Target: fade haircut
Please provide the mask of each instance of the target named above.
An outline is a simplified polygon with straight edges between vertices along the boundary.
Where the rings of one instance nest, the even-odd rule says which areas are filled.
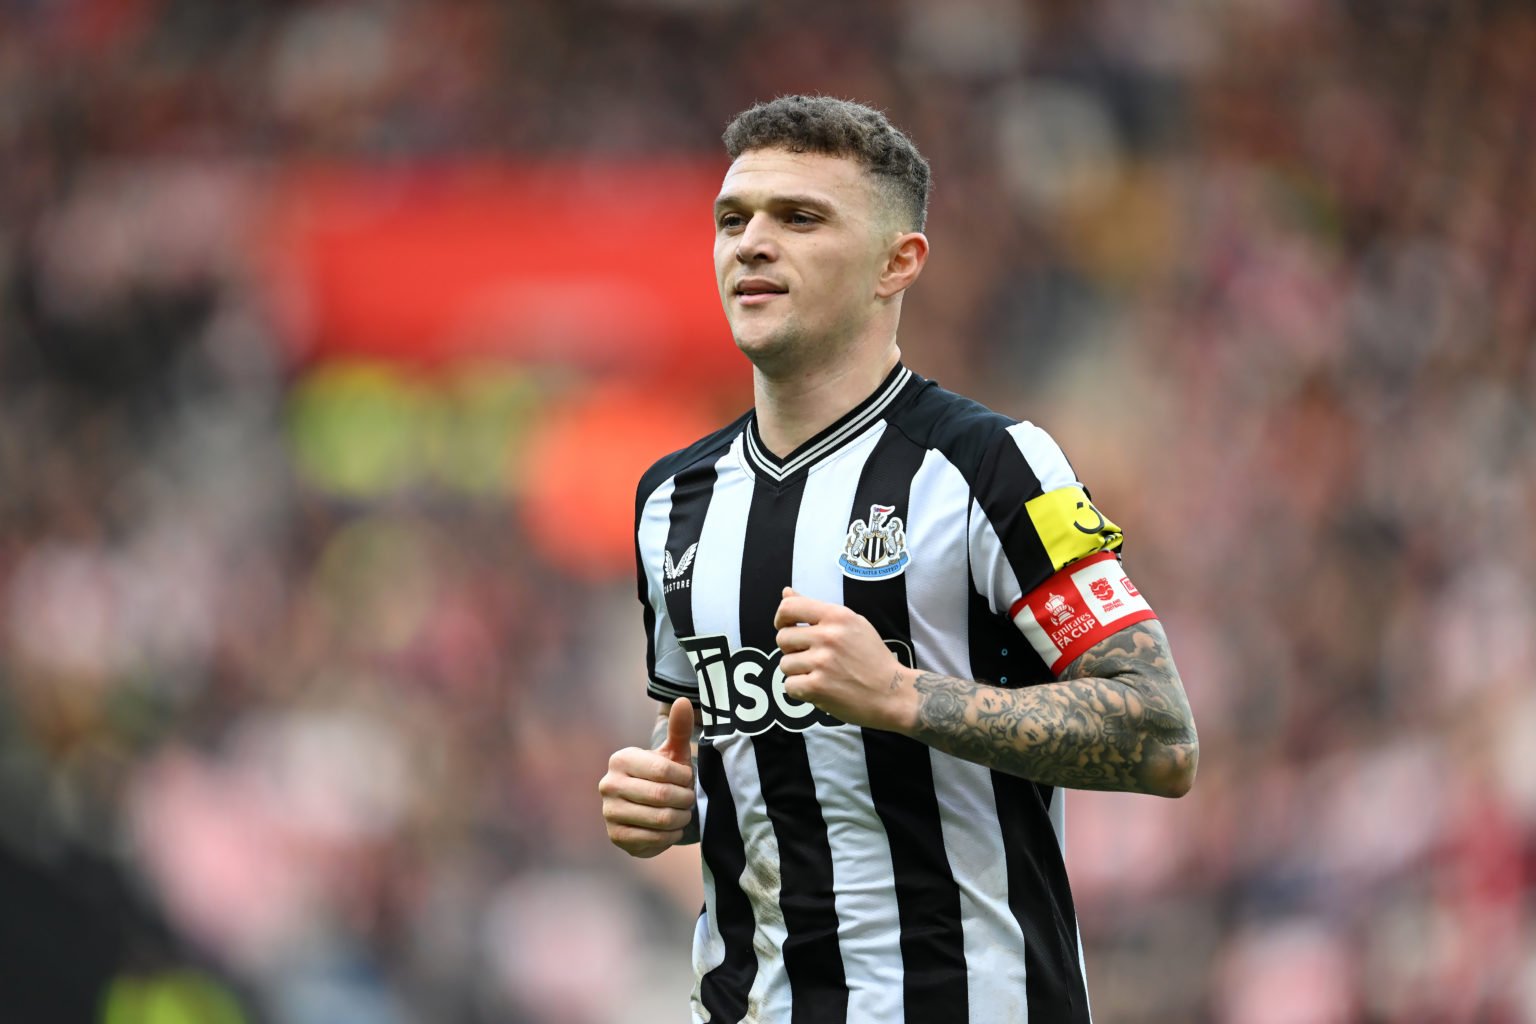
[[[790,95],[759,103],[735,116],[722,135],[727,153],[733,161],[749,150],[777,148],[797,153],[813,153],[856,160],[873,178],[886,203],[905,220],[905,229],[922,231],[925,225],[931,176],[929,166],[909,137],[893,125],[880,111],[856,102],[824,96]]]

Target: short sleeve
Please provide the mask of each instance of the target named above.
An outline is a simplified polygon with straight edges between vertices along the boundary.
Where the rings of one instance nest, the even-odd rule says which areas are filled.
[[[638,596],[643,606],[643,619],[647,640],[647,693],[657,700],[668,702],[680,697],[698,700],[698,685],[689,660],[679,644],[667,607],[663,579],[667,558],[666,546],[673,481],[670,477],[649,494],[637,494],[636,563]]]
[[[1054,674],[1089,647],[1131,623],[1154,617],[1149,605],[1121,570],[1118,554],[1123,542],[1123,530],[1096,506],[1058,445],[1043,429],[1026,422],[1001,430],[987,448],[974,483],[970,525],[970,549],[973,583],[996,615],[1011,618]]]

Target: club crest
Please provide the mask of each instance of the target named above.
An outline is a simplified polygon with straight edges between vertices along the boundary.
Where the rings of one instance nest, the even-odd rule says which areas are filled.
[[[849,526],[843,554],[838,559],[844,575],[854,579],[868,580],[892,577],[902,573],[910,560],[906,542],[905,526],[901,518],[893,515],[896,506],[872,504],[868,520],[856,520]]]

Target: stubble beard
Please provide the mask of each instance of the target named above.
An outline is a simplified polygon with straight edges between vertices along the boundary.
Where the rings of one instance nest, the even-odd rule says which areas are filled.
[[[771,379],[783,379],[815,372],[819,368],[835,365],[849,346],[852,336],[857,333],[854,324],[844,324],[841,329],[812,332],[792,314],[765,334],[747,339],[735,335],[737,345],[759,373]]]
[[[751,339],[735,338],[738,347],[758,371],[770,377],[783,376],[804,363],[807,354],[805,350],[809,344],[803,330],[791,320],[777,326],[766,336]]]

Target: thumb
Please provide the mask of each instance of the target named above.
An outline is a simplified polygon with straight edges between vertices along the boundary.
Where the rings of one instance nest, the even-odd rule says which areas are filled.
[[[686,698],[677,698],[670,709],[668,719],[668,732],[666,740],[659,749],[668,759],[685,766],[692,766],[692,736],[694,725],[694,715],[691,702]]]

